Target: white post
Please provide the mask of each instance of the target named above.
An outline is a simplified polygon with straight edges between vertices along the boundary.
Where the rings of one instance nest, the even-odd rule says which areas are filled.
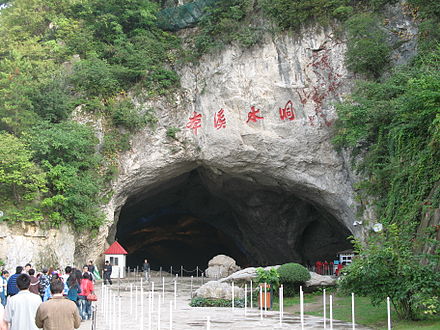
[[[174,307],[176,310],[177,306],[177,282],[175,279],[174,284]]]
[[[165,279],[166,278],[162,277],[162,302],[164,302],[165,296]]]
[[[304,329],[304,300],[302,286],[300,286],[300,309],[301,325],[301,329]]]
[[[149,295],[149,300],[148,317],[148,329],[151,330],[152,328],[152,294],[150,290]]]
[[[260,299],[259,298],[260,304],[260,318],[262,321],[263,317],[263,291],[261,285],[260,287],[259,293]]]
[[[138,288],[136,285],[135,290],[135,319],[138,320]]]
[[[354,298],[354,293],[352,293],[352,329],[354,330],[355,328],[355,313]]]
[[[140,278],[140,284],[142,288],[143,286],[143,277]]]
[[[143,330],[144,328],[144,293],[143,286],[141,286],[140,291],[140,301],[141,305],[140,314],[140,323],[141,321],[140,329]]]
[[[210,330],[210,318],[208,315],[207,320],[207,328],[205,329]]]
[[[250,308],[253,308],[253,283],[251,279],[250,284]]]
[[[193,297],[193,276],[191,276],[191,283],[190,287],[191,293],[191,300]]]
[[[113,329],[117,329],[117,313],[116,294],[114,294],[113,297]]]
[[[101,286],[103,301],[103,314],[104,320],[107,320],[106,319],[106,308],[107,304],[106,297],[106,293],[104,285],[104,284],[103,282]],[[105,321],[105,325],[107,322]]]
[[[121,330],[122,330],[122,314],[121,301],[121,297],[119,297],[119,309],[118,313],[119,311],[118,324],[118,329]]]
[[[267,283],[264,283],[264,308],[266,314],[267,311]]]
[[[234,311],[235,296],[234,289],[234,282],[232,282],[232,310]]]
[[[134,314],[133,313],[133,286],[131,282],[130,284],[130,315]]]
[[[323,317],[324,329],[326,329],[326,289],[324,289],[323,292]]]
[[[151,293],[152,291],[152,311],[154,311],[154,282],[152,282]]]
[[[280,326],[282,326],[283,307],[283,286],[281,285],[279,289],[279,316]]]
[[[387,297],[387,312],[388,320],[387,325],[388,323],[388,330],[391,330],[392,326],[391,328],[391,318],[390,303],[390,299],[391,298]]]
[[[247,312],[247,284],[245,284],[245,301],[244,312],[246,318]]]
[[[158,325],[157,329],[160,330],[161,328],[161,297],[159,293],[158,295],[158,304],[157,308],[158,312],[157,317],[157,325]]]
[[[173,326],[172,328],[173,322],[172,313],[173,307],[173,303],[174,302],[170,301],[170,306],[169,304],[170,312],[169,310],[170,316],[170,328],[168,329],[172,330]]]
[[[329,300],[329,311],[330,325],[330,329],[332,330],[333,328],[333,297],[334,296],[330,295]]]

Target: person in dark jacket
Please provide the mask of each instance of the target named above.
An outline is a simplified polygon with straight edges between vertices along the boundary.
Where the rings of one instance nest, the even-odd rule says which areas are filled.
[[[35,275],[35,270],[31,268],[32,269],[29,269],[28,273],[30,277],[31,281],[29,289],[30,292],[35,294],[39,295],[39,280]]]
[[[17,280],[18,276],[20,276],[23,271],[23,267],[21,266],[17,266],[16,269],[16,273],[11,276],[8,281],[7,286],[7,295],[11,297],[15,295],[20,291],[18,287],[17,286]]]
[[[104,273],[104,284],[108,283],[106,282],[108,281],[111,286],[112,284],[111,276],[112,272],[112,266],[109,262],[108,260],[104,262],[106,263],[105,264],[103,269]]]

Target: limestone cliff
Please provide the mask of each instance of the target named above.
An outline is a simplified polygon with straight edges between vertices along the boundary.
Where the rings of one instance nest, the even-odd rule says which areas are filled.
[[[356,179],[348,164],[347,156],[336,151],[331,142],[336,115],[334,104],[350,92],[354,78],[344,66],[344,54],[347,46],[329,30],[309,29],[299,35],[283,34],[265,38],[264,42],[250,49],[242,49],[232,46],[219,53],[204,56],[198,64],[185,65],[178,70],[181,77],[181,89],[171,98],[161,98],[138,103],[145,109],[153,108],[158,120],[156,129],[146,127],[132,138],[131,149],[118,157],[119,174],[112,184],[112,198],[103,206],[107,219],[97,235],[77,234],[77,244],[72,244],[73,234],[67,229],[53,235],[45,231],[38,241],[35,235],[29,240],[24,232],[22,249],[17,249],[9,236],[0,236],[1,255],[10,267],[23,262],[35,261],[51,246],[62,264],[99,258],[106,247],[115,239],[118,228],[133,226],[134,219],[147,211],[153,212],[158,207],[177,203],[224,232],[246,252],[249,263],[280,262],[287,260],[303,262],[334,252],[345,247],[347,243],[340,243],[350,234],[361,237],[366,229],[362,226],[354,226],[357,208],[353,186]],[[54,241],[46,239],[50,234]],[[413,28],[402,25],[402,29]],[[35,230],[27,227],[26,232]]]

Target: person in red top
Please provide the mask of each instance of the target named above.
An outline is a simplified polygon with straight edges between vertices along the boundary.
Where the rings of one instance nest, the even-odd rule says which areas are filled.
[[[315,272],[318,274],[322,275],[322,262],[320,261],[316,261],[315,266]]]
[[[91,276],[88,272],[84,272],[82,280],[81,278],[81,293],[78,294],[79,307],[81,319],[84,320],[90,320],[91,318],[92,311],[91,310],[91,301],[88,301],[87,298],[88,295],[94,293],[94,285]]]

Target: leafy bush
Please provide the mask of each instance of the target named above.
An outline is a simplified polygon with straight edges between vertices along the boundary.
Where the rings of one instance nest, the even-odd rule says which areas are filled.
[[[268,271],[260,267],[256,269],[257,275],[257,282],[259,283],[263,283],[270,284],[273,289],[277,290],[280,280],[279,275],[277,269],[271,267]]]
[[[388,65],[390,60],[391,48],[387,43],[385,32],[380,27],[376,18],[370,14],[358,14],[349,19],[346,23],[346,27],[348,35],[346,58],[347,67],[354,72],[368,75],[374,77],[379,77]]]
[[[79,61],[75,64],[73,73],[70,78],[71,81],[77,91],[82,93],[86,96],[91,97],[97,97],[106,98],[119,92],[120,85],[114,73],[112,68],[105,59],[101,59],[95,56],[91,57],[91,58]]]
[[[283,289],[284,295],[289,296],[294,296],[299,290],[299,286],[304,284],[308,280],[310,279],[310,274],[308,270],[303,266],[299,264],[295,263],[289,263],[281,265],[278,269],[279,276],[280,280],[280,283],[283,284]]]
[[[40,192],[45,191],[46,177],[44,173],[32,160],[32,152],[27,145],[13,135],[0,131],[0,196],[2,203],[5,203],[4,196],[10,196],[17,204],[24,200],[28,201],[37,197]]]
[[[235,42],[245,47],[250,47],[257,43],[261,37],[261,28],[256,27],[253,21],[255,17],[253,14],[254,8],[254,0],[233,0],[231,1],[218,1],[207,9],[208,14],[203,17],[198,25],[200,29],[194,40],[195,46],[196,56],[217,49],[221,49],[226,45]]]
[[[216,299],[206,298],[196,297],[191,300],[190,305],[192,307],[232,307],[232,300],[220,299]],[[234,307],[240,308],[244,308],[245,303],[245,299],[235,299],[234,302]]]
[[[352,264],[344,268],[339,283],[342,290],[347,293],[353,292],[358,295],[369,296],[374,304],[384,302],[389,296],[399,318],[415,320],[437,313],[440,309],[440,273],[434,269],[433,264],[420,264],[422,256],[414,253],[411,236],[402,234],[397,225],[390,225],[381,233],[377,233],[370,237],[366,245],[357,244],[356,248],[359,255]]]
[[[279,0],[275,1],[271,0],[261,0],[261,5],[265,13],[282,29],[296,29],[306,23],[319,21],[322,24],[327,22],[332,16],[332,14],[335,10],[339,16],[343,10],[341,7],[345,7],[350,4],[350,0],[336,0],[332,1],[322,0]]]
[[[280,282],[284,284],[287,283],[304,283],[309,280],[311,276],[310,275],[309,271],[303,266],[299,264],[295,263],[288,263],[281,265],[278,269],[278,275],[279,273]]]

